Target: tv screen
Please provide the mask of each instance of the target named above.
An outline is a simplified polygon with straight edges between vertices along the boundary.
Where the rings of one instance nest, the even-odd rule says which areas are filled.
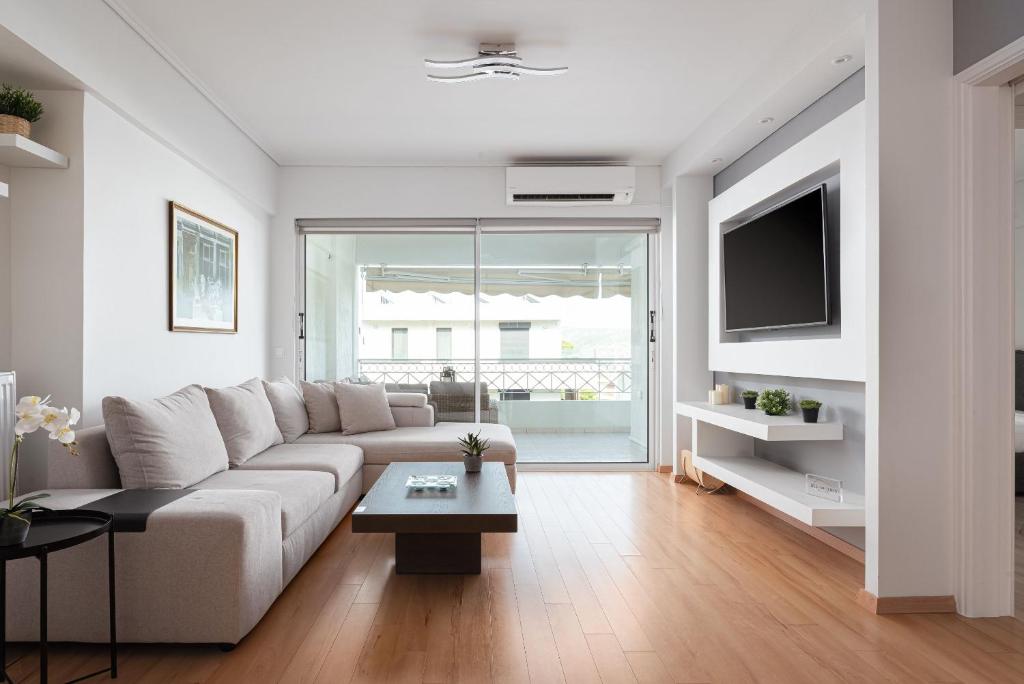
[[[793,198],[724,233],[722,240],[726,332],[829,324],[826,189],[824,183]]]

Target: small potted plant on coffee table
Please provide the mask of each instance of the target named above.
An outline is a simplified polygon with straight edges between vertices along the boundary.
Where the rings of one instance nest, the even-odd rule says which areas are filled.
[[[821,402],[816,400],[808,399],[803,399],[799,403],[803,416],[804,423],[817,423],[819,414],[819,410],[821,406]]]
[[[470,433],[458,440],[461,447],[464,458],[465,471],[468,473],[477,473],[481,471],[484,453],[489,447],[489,440],[479,438],[480,432],[476,433]]]
[[[790,412],[791,404],[790,394],[784,389],[779,388],[777,389],[767,389],[761,392],[756,401],[756,408],[762,410],[766,415],[773,416],[782,416],[786,415]]]
[[[741,395],[745,409],[756,409],[756,402],[758,395],[757,391],[750,390],[746,390],[741,393]]]

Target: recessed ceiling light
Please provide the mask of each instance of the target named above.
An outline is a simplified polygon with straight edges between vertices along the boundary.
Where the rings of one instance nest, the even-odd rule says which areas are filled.
[[[711,160],[711,164],[720,164],[722,161],[722,159],[720,158],[714,158]]]
[[[517,80],[522,76],[544,76],[559,75],[567,72],[568,67],[541,68],[524,65],[518,55],[514,44],[499,44],[481,43],[476,57],[452,61],[444,61],[425,59],[425,67],[435,69],[463,69],[467,72],[451,76],[440,76],[433,74],[427,74],[428,79],[439,82],[456,83],[495,78]]]
[[[760,119],[759,119],[758,123],[761,124],[769,124],[773,122],[774,122],[774,117],[764,117]]]
[[[838,65],[846,63],[852,60],[852,55],[844,54],[833,59],[832,62],[834,65]]]

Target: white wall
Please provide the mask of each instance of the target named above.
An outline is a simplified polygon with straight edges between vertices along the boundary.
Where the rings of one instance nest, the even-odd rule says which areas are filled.
[[[1016,295],[1014,300],[1015,308],[1015,347],[1019,350],[1024,350],[1024,129],[1016,129],[1015,134],[1015,174],[1014,197],[1014,241],[1015,285]]]
[[[268,263],[269,217],[262,209],[239,198],[235,192],[144,132],[97,99],[86,94],[84,113],[85,148],[84,333],[83,424],[99,422],[101,397],[111,394],[146,398],[171,392],[190,382],[219,387],[266,374],[267,359]],[[182,203],[239,231],[239,333],[232,334],[168,332],[168,201]]]
[[[142,128],[252,202],[272,213],[277,169],[274,162],[125,21],[105,3],[99,0],[50,0],[46,2],[0,2],[0,24],[68,72]]]
[[[706,390],[713,388],[713,378],[708,361],[708,205],[713,193],[712,176],[678,176],[673,183],[674,222],[676,246],[675,255],[676,287],[675,356],[675,401],[696,400],[706,397]],[[677,450],[692,449],[691,419],[675,416]]]
[[[505,172],[503,167],[286,167],[281,169],[276,214],[274,218],[271,242],[271,374],[293,376],[296,350],[297,311],[296,304],[297,273],[295,220],[299,218],[504,217],[563,216],[660,217],[660,167],[640,167],[637,171],[637,188],[634,204],[624,207],[542,208],[507,207],[505,203]]]
[[[953,529],[953,372],[952,212],[949,182],[951,177],[952,83],[952,3],[931,0],[873,1],[868,3],[866,54],[868,294],[868,352],[866,396],[866,589],[878,596],[941,596],[954,594]]]
[[[10,199],[0,198],[0,369],[9,369],[11,365],[11,254],[10,207]],[[0,182],[8,182],[10,173],[7,167],[0,165]]]
[[[82,407],[83,322],[83,199],[84,177],[82,115],[84,101],[82,92],[58,91],[36,91],[36,95],[46,107],[46,116],[33,127],[33,137],[38,141],[62,152],[70,159],[68,169],[11,168],[10,172],[11,288],[11,368],[16,371],[19,395],[52,395],[54,404]],[[26,441],[20,484],[24,492],[45,484],[45,464],[40,457],[45,449],[45,439],[38,435]]]

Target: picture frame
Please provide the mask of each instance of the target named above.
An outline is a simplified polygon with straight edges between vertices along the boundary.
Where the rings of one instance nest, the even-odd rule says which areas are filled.
[[[171,332],[194,332],[231,334],[238,333],[238,232],[224,224],[175,202],[169,201],[169,268],[168,325]]]

